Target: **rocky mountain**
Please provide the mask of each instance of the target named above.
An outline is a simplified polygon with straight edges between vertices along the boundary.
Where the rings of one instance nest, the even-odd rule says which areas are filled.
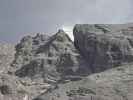
[[[76,49],[73,44],[73,43],[67,35],[63,30],[59,30],[56,34],[51,37],[46,36],[46,35],[37,34],[35,37],[27,36],[22,39],[20,43],[16,46],[16,50],[15,59],[12,64],[13,69],[15,69],[15,75],[22,78],[25,77],[27,77],[33,80],[36,79],[34,80],[40,81],[38,80],[45,82],[55,82],[55,83],[69,77],[74,76],[80,76],[80,73],[81,75],[83,71],[80,70],[84,69],[81,67],[84,67],[85,63],[83,63],[83,59],[82,57]]]
[[[77,80],[81,79],[84,75],[85,69],[87,65],[83,58],[75,47],[73,43],[66,33],[62,30],[59,30],[55,35],[51,36],[46,36],[48,35],[38,33],[36,36],[25,36],[15,47],[16,51],[14,59],[11,64],[11,66],[8,71],[9,74],[15,76],[17,81],[18,80],[19,80],[18,85],[20,85],[27,94],[28,92],[29,97],[33,98],[37,96],[41,93],[48,91],[48,90],[57,88],[59,82],[60,83],[61,83],[65,81]],[[88,72],[90,71],[85,71]],[[14,82],[13,85],[15,84]]]
[[[0,69],[1,67],[0,76],[0,100],[132,100],[133,98],[132,93],[133,95],[133,66],[133,25],[131,24],[120,25],[98,24],[91,25],[85,24],[76,24],[73,30],[74,38],[74,43],[63,30],[59,30],[56,34],[51,36],[43,34],[37,33],[36,36],[25,36],[16,46],[7,44],[0,44]]]

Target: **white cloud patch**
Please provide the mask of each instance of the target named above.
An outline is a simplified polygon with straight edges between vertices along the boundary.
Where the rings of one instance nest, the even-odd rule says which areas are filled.
[[[72,30],[73,30],[73,27],[67,26],[63,26],[62,28],[68,35],[71,39],[73,42],[74,40],[74,38]]]

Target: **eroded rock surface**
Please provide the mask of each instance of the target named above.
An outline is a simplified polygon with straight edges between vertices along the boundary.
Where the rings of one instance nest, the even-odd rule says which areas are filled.
[[[90,68],[92,71],[93,72],[100,72],[107,69],[115,67],[124,63],[129,63],[133,61],[133,45],[132,28],[130,28],[126,30],[125,29],[123,30],[115,31],[108,25],[97,25],[99,24],[93,25],[89,25],[85,24],[81,25],[79,24],[74,27],[74,33],[75,40],[74,42],[76,47],[85,58],[88,63]]]
[[[27,77],[32,79],[33,80],[43,82],[56,82],[66,78],[68,79],[69,77],[78,75],[78,76],[83,73],[84,74],[83,70],[82,72],[81,70],[83,66],[84,62],[81,56],[75,48],[72,41],[70,39],[67,35],[63,30],[59,30],[56,34],[50,37],[49,37],[45,35],[38,34],[34,37],[28,36],[24,37],[21,41],[16,47],[16,50],[15,59],[12,65],[13,68],[17,70],[13,71],[15,72],[15,75],[22,78]],[[82,66],[81,69],[80,68],[80,66]]]

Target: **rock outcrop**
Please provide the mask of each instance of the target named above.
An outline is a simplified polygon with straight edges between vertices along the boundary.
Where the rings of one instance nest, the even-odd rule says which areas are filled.
[[[25,36],[16,46],[5,44],[0,44],[0,100],[132,100],[133,98],[132,93],[133,95],[133,64],[132,66],[133,60],[133,25],[97,25],[86,25],[77,25],[73,28],[75,41],[74,40],[74,44],[63,30],[59,30],[55,35],[50,36],[43,34],[38,33],[36,36]]]
[[[133,32],[131,28],[130,28],[126,30],[124,29],[125,30],[114,31],[110,26],[106,25],[97,25],[99,24],[93,25],[89,25],[85,24],[81,25],[80,24],[75,26],[73,32],[75,39],[74,43],[76,47],[84,57],[88,63],[88,67],[90,68],[92,72],[100,72],[105,70],[111,68],[127,63],[133,62],[133,38],[132,34]]]
[[[50,82],[55,83],[58,81],[66,79],[73,78],[79,76],[80,76],[80,72],[84,74],[84,71],[81,71],[80,66],[83,66],[83,59],[75,48],[72,41],[70,39],[67,35],[63,30],[59,30],[56,34],[50,37],[46,36],[47,35],[38,34],[34,37],[28,36],[24,37],[21,41],[16,47],[16,50],[15,59],[12,65],[13,69],[15,69],[15,75],[22,78],[27,77],[33,79],[31,80],[36,80],[42,82]]]

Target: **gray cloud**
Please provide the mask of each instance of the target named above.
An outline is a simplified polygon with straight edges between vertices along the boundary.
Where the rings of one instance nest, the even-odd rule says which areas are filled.
[[[27,33],[45,32],[46,33],[55,33],[59,27],[70,27],[77,23],[91,23],[89,24],[98,23],[124,23],[133,21],[132,17],[133,13],[132,8],[133,10],[133,4],[132,0],[0,0],[0,39],[1,41],[14,42],[19,40],[21,36]]]

